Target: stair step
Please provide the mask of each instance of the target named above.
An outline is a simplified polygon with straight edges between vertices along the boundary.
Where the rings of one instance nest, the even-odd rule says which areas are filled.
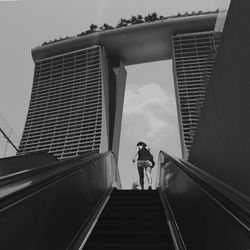
[[[129,196],[140,197],[138,196],[143,197],[154,197],[158,196],[158,192],[153,191],[155,192],[146,191],[148,192],[114,192],[112,193],[113,197],[118,196],[122,196],[124,197]]]
[[[137,222],[133,221],[116,221],[114,222],[106,222],[98,223],[95,228],[94,230],[97,231],[117,231],[122,232],[131,230],[135,231],[139,231],[143,232],[147,231],[150,232],[154,231],[169,232],[169,228],[168,227],[167,222],[159,222],[154,221],[150,222],[141,221]]]
[[[110,232],[96,232],[92,235],[90,237],[88,241],[89,244],[93,243],[104,244],[110,243],[113,244],[136,244],[134,245],[141,244],[153,245],[156,244],[167,244],[171,243],[172,245],[172,239],[170,234],[165,232],[158,232],[154,233],[150,232],[136,232],[132,231],[126,232],[108,231]]]
[[[127,202],[123,201],[113,201],[107,204],[106,208],[113,207],[137,207],[142,209],[148,207],[161,207],[161,203],[160,205],[159,201],[155,202],[147,201],[140,201],[136,200],[138,201],[131,201]]]
[[[96,243],[94,244],[86,244],[83,249],[86,250],[102,250],[106,249],[113,250],[175,250],[173,244],[155,244],[152,246],[151,246],[144,244],[136,244],[138,245],[129,244],[123,245],[125,244],[100,244]]]
[[[145,205],[149,205],[151,204],[153,206],[157,205],[161,206],[161,201],[158,199],[129,199],[125,200],[127,199],[109,199],[110,203],[107,205],[111,205],[111,203],[115,205],[117,204],[117,205],[121,204],[125,206],[126,206],[127,203],[129,206],[133,206],[137,204],[140,206],[142,206],[139,204]]]
[[[121,212],[115,213],[114,212],[110,213],[106,212],[102,214],[102,215],[99,219],[99,221],[118,221],[116,220],[125,221],[129,220],[138,221],[166,221],[166,219],[164,215],[164,213],[152,213],[148,212],[134,213],[123,213]]]
[[[110,205],[112,202],[112,206],[114,202],[114,205],[119,204],[125,205],[126,207],[126,204],[131,204],[133,206],[137,204],[140,206],[142,206],[139,204],[146,205],[151,205],[149,204],[153,205],[161,203],[160,202],[160,200],[152,199],[143,200],[141,199],[127,199],[129,200],[123,199],[110,199]]]
[[[112,194],[123,194],[121,195],[128,194],[141,194],[139,195],[147,194],[156,193],[157,195],[158,191],[156,189],[154,190],[131,190],[127,189],[129,190],[122,189],[124,190],[120,190],[116,189],[118,190],[114,190]]]
[[[133,191],[129,190],[131,191],[114,191],[112,194],[113,197],[120,196],[127,197],[125,196],[141,197],[157,197],[158,195],[158,191],[152,190],[154,191],[148,191],[150,190],[144,191]]]
[[[126,232],[130,231],[137,232],[149,232],[153,233],[158,232],[163,232],[170,233],[167,223],[157,222],[159,223],[151,222],[153,223],[147,222],[143,223],[139,222],[138,223],[134,222],[128,222],[130,223],[124,222],[103,222],[96,226],[93,232],[99,232],[103,231],[108,232],[114,231],[121,232]]]
[[[147,206],[143,207],[137,206],[108,206],[104,209],[103,213],[107,212],[111,213],[112,212],[118,212],[133,213],[150,212],[162,213],[163,212],[161,207],[159,206]]]

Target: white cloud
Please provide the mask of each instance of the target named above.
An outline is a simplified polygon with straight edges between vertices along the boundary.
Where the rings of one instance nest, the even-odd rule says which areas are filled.
[[[175,112],[172,107],[173,105],[174,97],[168,96],[159,85],[155,83],[151,83],[143,86],[134,93],[134,92],[130,90],[126,90],[125,93],[124,114],[141,113],[142,110],[145,110],[146,107],[151,104],[158,104],[170,114],[175,115]]]
[[[149,125],[151,129],[147,134],[148,139],[149,138],[153,138],[161,129],[168,128],[169,126],[169,124],[165,121],[161,120],[154,115],[153,113],[149,112],[147,114],[147,120]]]
[[[169,122],[168,117],[176,117],[175,103],[174,96],[167,95],[159,85],[155,83],[150,83],[152,84],[147,84],[135,91],[130,90],[126,90],[125,96],[124,109],[124,114],[128,122],[127,127],[130,131],[128,133],[132,135],[136,133],[147,133],[144,135],[148,138],[154,138],[157,134],[159,132],[164,130],[164,134],[172,135],[176,129],[174,125]],[[137,125],[133,125],[130,123],[135,122],[135,115],[137,118]],[[128,119],[129,116],[133,116],[133,119]],[[132,130],[136,127],[137,132]],[[138,126],[142,130],[138,130]]]

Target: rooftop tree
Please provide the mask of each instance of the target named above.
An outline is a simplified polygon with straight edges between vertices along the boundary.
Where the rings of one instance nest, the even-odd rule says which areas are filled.
[[[117,28],[124,27],[128,26],[129,22],[129,20],[122,18],[121,18],[116,27]]]
[[[156,12],[152,12],[154,13],[148,14],[148,15],[144,17],[145,22],[151,22],[159,20],[158,15]]]
[[[131,16],[130,21],[132,25],[142,23],[144,22],[144,20],[142,16],[143,15],[138,15],[136,16]]]
[[[98,26],[92,23],[89,27],[91,28],[84,33],[87,34],[88,34],[96,32],[98,28]]]
[[[103,26],[100,27],[101,30],[110,30],[115,28],[106,23],[104,23]]]

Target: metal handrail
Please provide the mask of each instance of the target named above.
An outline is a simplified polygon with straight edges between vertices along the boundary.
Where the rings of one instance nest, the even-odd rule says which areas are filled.
[[[192,164],[186,161],[175,158],[169,155],[163,151],[160,151],[159,155],[162,154],[168,159],[173,162],[183,171],[197,183],[209,196],[237,221],[250,233],[250,197],[242,193],[231,186],[218,179],[202,170],[198,168]]]
[[[48,171],[58,170],[60,166],[60,170],[62,170],[61,166],[68,165],[80,164],[78,163],[84,164],[100,158],[105,157],[105,155],[109,153],[110,152],[106,152],[106,153],[91,155],[86,157],[85,155],[81,155],[77,157],[72,158],[61,161],[51,163],[35,168],[29,169],[24,171],[18,172],[0,177],[0,187],[5,185],[9,183],[15,182],[25,178],[30,178],[34,175],[45,173]]]
[[[111,195],[115,188],[114,187],[110,187],[107,192],[106,191],[100,200],[92,211],[90,215],[86,221],[81,227],[79,231],[67,248],[67,250],[79,250],[83,249],[83,248],[91,234],[94,228],[98,221],[98,220],[102,213],[111,196]]]
[[[164,193],[162,189],[158,188],[157,188],[164,210],[165,215],[167,219],[167,221],[170,231],[171,236],[176,250],[185,250],[187,249],[184,241],[182,237],[177,223],[170,205],[165,193]]]

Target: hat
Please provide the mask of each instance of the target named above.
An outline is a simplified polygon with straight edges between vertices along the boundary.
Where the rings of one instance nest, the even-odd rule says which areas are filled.
[[[140,141],[140,142],[137,143],[137,146],[142,146],[146,147],[148,145],[145,143]]]

